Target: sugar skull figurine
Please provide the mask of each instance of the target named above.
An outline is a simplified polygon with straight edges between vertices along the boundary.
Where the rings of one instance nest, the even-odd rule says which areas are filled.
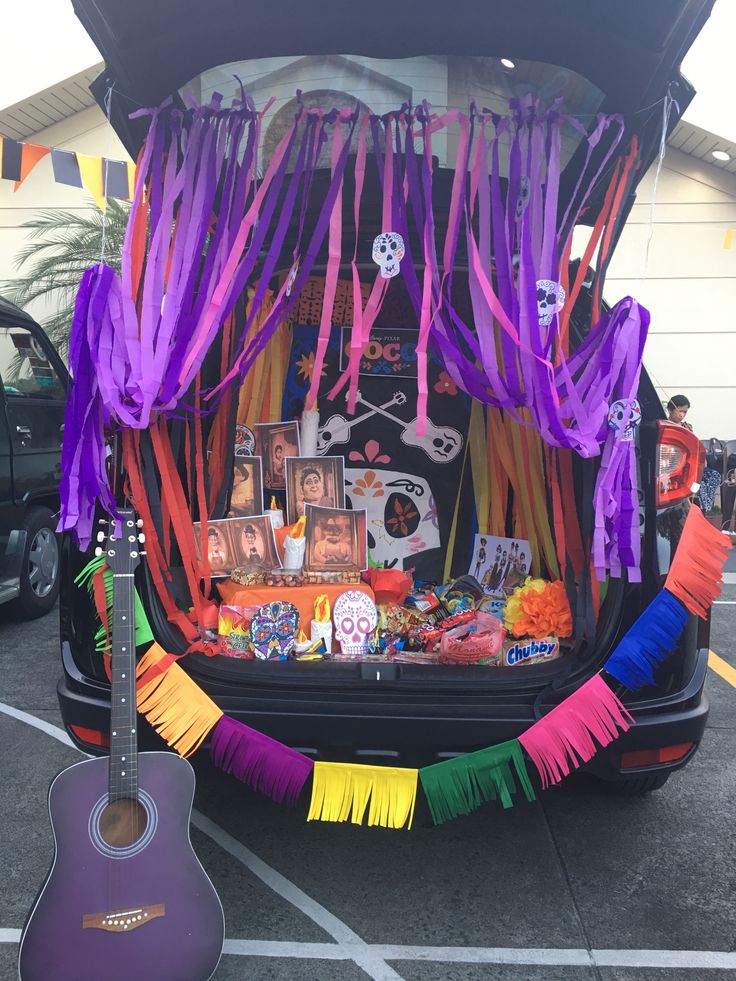
[[[624,421],[627,405],[627,400],[618,400],[611,404],[608,416],[608,425],[623,441],[633,441],[635,428],[641,423],[641,409],[639,401],[636,398],[630,401],[630,410],[629,417],[624,428]]]
[[[400,262],[406,252],[402,236],[397,233],[390,232],[378,235],[374,240],[372,254],[374,262],[379,265],[382,278],[392,278],[399,274],[400,268]]]
[[[564,288],[556,282],[548,280],[538,280],[537,285],[538,318],[540,326],[548,327],[551,323],[554,315],[564,308],[566,296]]]
[[[366,657],[370,652],[370,644],[378,623],[378,616],[375,604],[367,595],[359,590],[347,590],[339,595],[333,607],[333,616],[335,627],[335,637],[339,642],[344,656],[354,658]]]
[[[250,623],[250,638],[256,657],[263,660],[286,660],[292,655],[299,626],[299,616],[297,608],[291,603],[283,601],[275,601],[261,607]]]

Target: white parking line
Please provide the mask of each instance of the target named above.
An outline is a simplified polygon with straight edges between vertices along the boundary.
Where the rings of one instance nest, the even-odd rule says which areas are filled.
[[[448,947],[367,944],[351,928],[205,816],[194,809],[191,823],[235,858],[275,892],[296,907],[335,939],[336,943],[306,943],[227,939],[224,945],[224,954],[237,956],[282,958],[312,960],[342,960],[355,962],[373,981],[403,981],[387,961],[588,967],[626,967],[634,969],[690,969],[699,971],[736,969],[736,953],[715,951],[597,949]],[[59,727],[0,702],[0,712],[37,728],[65,745],[74,747],[67,734]],[[0,944],[16,944],[20,942],[21,930],[0,928]]]
[[[465,947],[427,947],[342,943],[305,943],[226,939],[223,953],[227,955],[307,960],[359,960],[366,952],[372,957],[388,960],[414,962],[489,964],[523,966],[556,966],[646,969],[727,970],[736,968],[736,953],[711,951],[594,949],[590,951],[580,948],[487,948]],[[0,943],[19,943],[21,930],[0,929]]]

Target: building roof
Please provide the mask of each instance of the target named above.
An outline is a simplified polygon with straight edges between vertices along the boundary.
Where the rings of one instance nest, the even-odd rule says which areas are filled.
[[[105,66],[101,63],[97,63],[13,105],[0,109],[0,134],[15,140],[25,140],[37,133],[83,110],[96,105],[96,101],[89,88],[90,84],[100,73]]]

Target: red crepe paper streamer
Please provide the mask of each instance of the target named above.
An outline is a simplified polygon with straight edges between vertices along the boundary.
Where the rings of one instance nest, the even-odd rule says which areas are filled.
[[[691,506],[665,585],[666,589],[681,601],[690,612],[702,618],[706,617],[710,607],[721,593],[723,569],[731,546],[727,537],[709,522],[698,507]]]
[[[539,772],[543,789],[560,781],[583,763],[589,761],[599,749],[606,746],[619,736],[619,730],[626,732],[634,720],[600,675],[597,674],[519,737],[519,741]]]

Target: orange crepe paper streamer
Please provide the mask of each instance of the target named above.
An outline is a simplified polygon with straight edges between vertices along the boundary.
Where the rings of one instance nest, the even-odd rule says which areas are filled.
[[[137,707],[168,745],[183,757],[191,755],[202,743],[208,734],[223,715],[222,711],[173,660],[163,672],[149,680],[148,671],[170,656],[157,644],[153,644],[141,660],[137,669]]]
[[[711,605],[721,593],[723,569],[731,547],[728,539],[724,533],[713,527],[697,506],[691,505],[664,587],[683,603],[690,612],[702,618],[706,618]]]

